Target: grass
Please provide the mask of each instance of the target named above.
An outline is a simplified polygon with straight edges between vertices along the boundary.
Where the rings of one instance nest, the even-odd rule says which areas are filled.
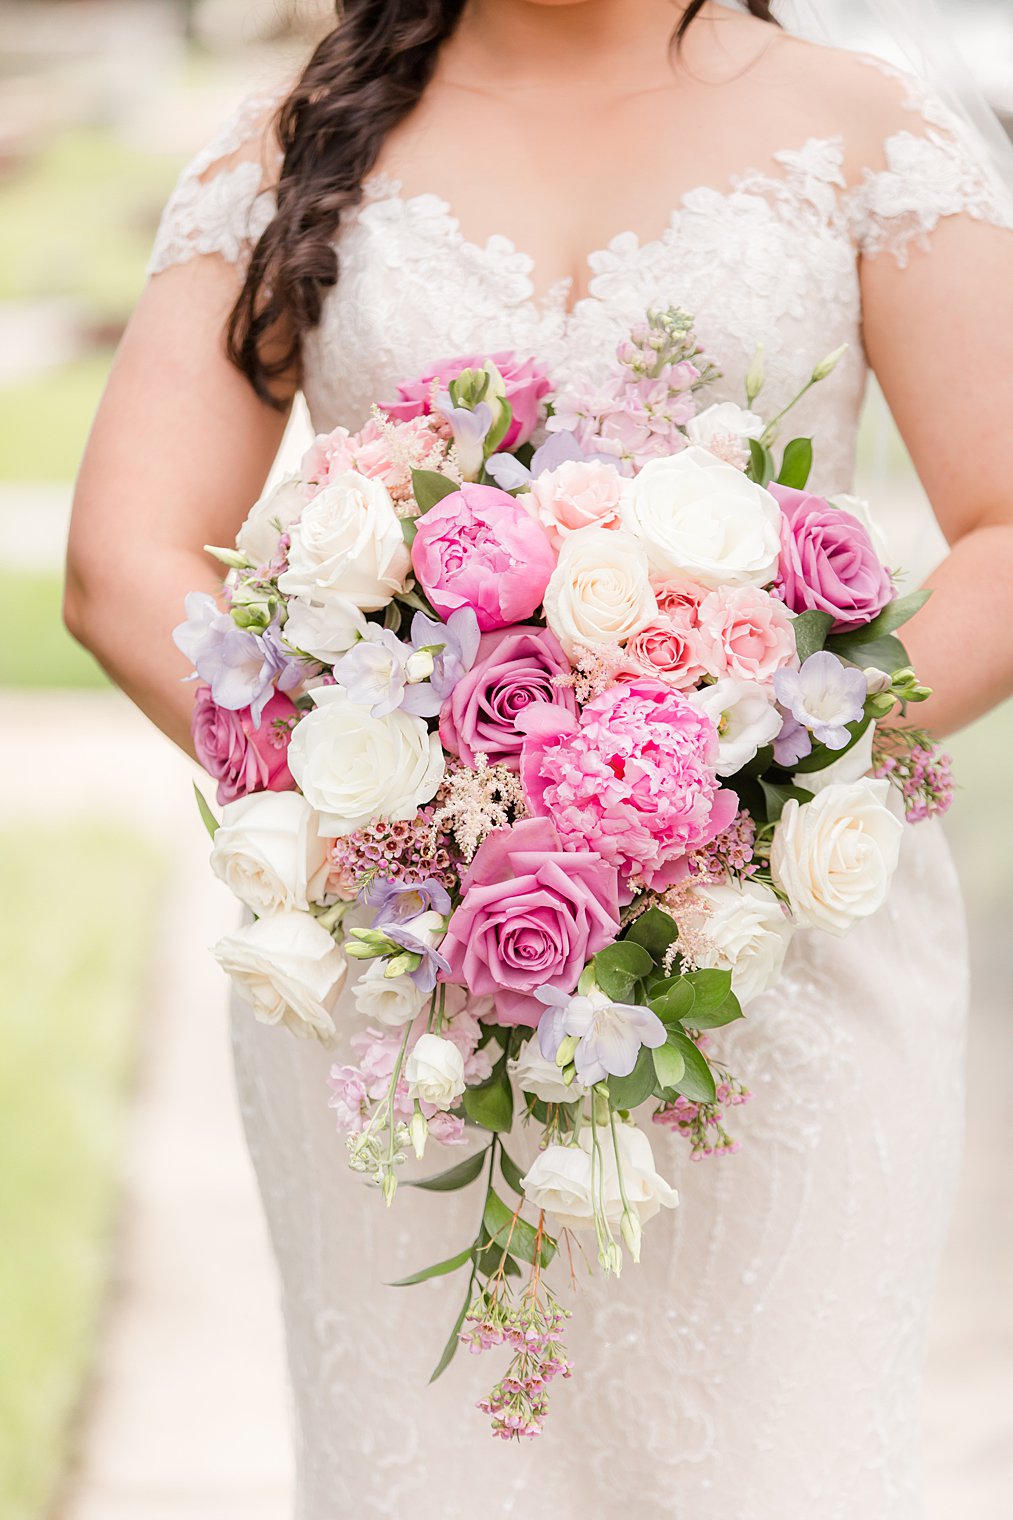
[[[0,887],[0,910],[5,932],[0,962],[0,1208],[3,1242],[0,1258],[0,1513],[8,1520],[36,1520],[51,1504],[65,1467],[75,1413],[91,1360],[107,1273],[122,1139],[122,1123],[161,876],[161,864],[148,845],[119,829],[90,824],[46,831],[27,827],[0,831],[5,869]]]
[[[0,688],[105,688],[109,679],[89,654],[72,640],[61,622],[62,583],[58,574],[43,572],[0,572],[0,601],[9,625],[18,635],[0,646]]]
[[[101,349],[12,385],[0,385],[0,481],[15,483],[71,481],[75,478],[112,359],[112,351]]]

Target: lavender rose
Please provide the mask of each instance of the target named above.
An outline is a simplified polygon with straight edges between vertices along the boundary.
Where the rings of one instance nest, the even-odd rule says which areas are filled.
[[[287,696],[277,691],[264,706],[259,725],[255,727],[250,707],[237,711],[221,707],[216,703],[208,686],[200,686],[196,692],[192,715],[192,731],[196,756],[201,765],[218,782],[217,801],[223,805],[255,792],[292,790],[296,786],[287,764],[288,745],[298,710]]]
[[[791,611],[822,610],[834,616],[833,632],[843,632],[869,623],[895,595],[890,576],[874,549],[867,530],[853,515],[830,505],[825,499],[794,489],[772,484],[769,489],[782,507],[781,546],[777,587]]]
[[[546,986],[572,992],[588,958],[614,940],[620,929],[617,873],[593,851],[564,850],[554,826],[545,818],[526,819],[486,837],[462,883],[462,902],[453,915],[440,949],[452,968],[445,979],[465,986],[476,997],[493,996],[501,1024],[535,1028],[545,1008],[534,994]]]
[[[459,755],[466,765],[474,766],[477,753],[485,753],[492,764],[500,763],[518,771],[524,735],[517,729],[517,715],[532,703],[556,703],[575,715],[576,706],[572,688],[554,684],[553,677],[569,674],[569,665],[557,640],[548,629],[523,625],[483,635],[474,667],[459,680],[440,715],[440,737],[445,748]]]

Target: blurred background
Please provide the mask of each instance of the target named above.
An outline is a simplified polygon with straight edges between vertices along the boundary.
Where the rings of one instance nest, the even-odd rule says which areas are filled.
[[[290,72],[334,13],[320,0],[3,0],[0,14],[0,595],[13,636],[0,647],[0,708],[4,785],[0,794],[0,1352],[0,1516],[5,1520],[280,1520],[289,1510],[288,1432],[275,1288],[231,1088],[223,979],[205,949],[232,920],[235,906],[206,870],[206,839],[193,807],[190,766],[124,700],[62,630],[59,617],[61,564],[73,479],[111,355],[137,293],[159,213],[180,167],[246,91]],[[931,1516],[1007,1520],[1013,1513],[1013,1198],[1005,1160],[1013,1146],[1008,1074],[1013,1070],[1013,869],[1008,821],[997,827],[996,798],[1008,792],[1013,715],[1009,704],[952,742],[962,788],[948,824],[969,900],[976,986],[963,1188],[941,1282],[931,1353],[926,1414]],[[874,393],[862,431],[861,486],[901,503],[908,528],[902,562],[918,573],[943,552],[902,447]],[[1013,15],[1010,0],[952,0],[948,8],[966,59],[1001,114],[1013,115]]]

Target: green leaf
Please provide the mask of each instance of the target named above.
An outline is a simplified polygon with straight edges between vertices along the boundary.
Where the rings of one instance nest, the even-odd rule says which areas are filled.
[[[608,997],[618,1002],[628,1001],[637,983],[654,968],[654,960],[648,951],[641,945],[627,939],[614,943],[598,953],[593,959],[595,980]]]
[[[668,913],[657,907],[651,907],[634,921],[625,936],[623,943],[634,943],[642,946],[657,964],[662,966],[667,952],[678,936],[677,924]]]
[[[667,1043],[656,1048],[652,1052],[654,1065],[658,1081],[663,1088],[672,1089],[684,1076],[686,1065],[684,1056],[673,1044]]]
[[[780,472],[777,478],[778,483],[786,487],[802,490],[806,486],[812,469],[813,459],[813,447],[811,438],[797,438],[790,441],[785,448]]]
[[[696,1000],[691,1014],[685,1022],[695,1029],[708,1029],[721,1027],[742,1017],[741,1006],[731,990],[731,975],[729,971],[702,969],[687,974],[687,979],[695,986]]]
[[[484,451],[487,457],[496,452],[509,430],[513,419],[513,410],[504,397],[501,401],[501,413],[497,422],[491,429],[484,442]]]
[[[412,469],[412,491],[420,513],[424,513],[445,497],[460,489],[458,484],[438,472],[426,470]]]
[[[794,766],[796,775],[812,773],[823,769],[848,753],[857,743],[872,722],[871,716],[864,717],[846,726],[852,737],[844,748],[834,751],[821,744],[814,745],[812,753]]]
[[[523,1175],[519,1168],[501,1145],[499,1152],[500,1167],[504,1178],[510,1188],[517,1193],[523,1195]]]
[[[220,825],[195,781],[193,785],[199,811],[202,820],[211,838],[213,839]]]
[[[768,448],[757,440],[749,438],[750,464],[748,470],[749,477],[762,486],[767,486],[774,476],[775,468],[773,456]]]
[[[501,1271],[504,1276],[510,1278],[521,1276],[521,1269],[513,1258],[504,1252],[501,1245],[489,1244],[486,1235],[486,1244],[475,1252],[476,1271],[482,1276],[490,1277]]]
[[[692,982],[684,976],[674,981],[664,993],[651,999],[650,1006],[661,1021],[667,1025],[682,1023],[692,1014],[696,1000],[696,992]]]
[[[843,638],[859,637],[874,640],[886,635],[893,633],[911,619],[928,601],[932,593],[930,589],[922,589],[894,599],[870,622],[862,628],[851,633],[839,636]]]
[[[685,1070],[677,1083],[673,1084],[677,1091],[693,1102],[710,1103],[714,1101],[716,1094],[714,1079],[706,1060],[696,1045],[687,1035],[676,1029],[669,1029],[669,1042],[684,1058]]]
[[[633,1109],[652,1095],[656,1085],[656,1075],[651,1051],[646,1047],[641,1047],[636,1065],[631,1075],[624,1077],[609,1076],[607,1084],[612,1109]]]
[[[459,1335],[472,1300],[472,1293],[473,1283],[469,1281],[464,1301],[453,1328],[439,1360],[429,1380],[430,1385],[439,1378],[452,1361],[460,1343]]]
[[[792,620],[797,652],[800,663],[804,662],[808,657],[824,648],[833,620],[829,613],[815,609],[801,613]]]
[[[766,804],[767,823],[775,823],[780,819],[785,803],[791,799],[804,803],[812,799],[812,793],[790,784],[770,782],[760,777],[760,784]]]
[[[891,675],[909,664],[909,658],[903,643],[893,635],[870,639],[866,629],[850,633],[837,635],[829,639],[826,646],[831,652],[861,668],[872,667]]]
[[[466,1113],[474,1122],[495,1133],[510,1131],[513,1118],[513,1090],[507,1074],[505,1061],[501,1059],[489,1080],[481,1085],[465,1089],[463,1104]]]
[[[543,1230],[540,1253],[536,1251],[537,1233],[534,1227],[508,1207],[491,1189],[486,1201],[483,1223],[491,1238],[491,1243],[507,1250],[510,1255],[521,1261],[534,1264],[537,1253],[540,1266],[546,1266],[555,1254],[556,1244]]]
[[[469,1246],[454,1256],[387,1285],[392,1286],[411,1286],[440,1276],[447,1275],[459,1269],[472,1259],[473,1246]]]
[[[428,1191],[441,1192],[453,1191],[468,1185],[479,1176],[483,1168],[489,1147],[485,1147],[452,1167],[431,1177],[419,1179],[402,1179],[402,1185]]]
[[[410,518],[401,518],[401,528],[406,546],[410,549],[413,543],[417,533],[417,520]]]

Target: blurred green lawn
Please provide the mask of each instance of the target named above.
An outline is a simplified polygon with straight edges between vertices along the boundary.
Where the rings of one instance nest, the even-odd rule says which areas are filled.
[[[122,1155],[122,1126],[140,1005],[144,995],[162,865],[148,842],[92,821],[65,828],[0,830],[5,868],[0,886],[0,918],[4,926],[0,966],[0,1187],[0,1514],[7,1520],[25,1520],[48,1512],[64,1469],[81,1387],[88,1370],[106,1281],[110,1232],[114,1225],[116,1182]]]
[[[0,645],[0,688],[107,688],[110,682],[95,660],[71,638],[63,626],[61,618],[62,585],[60,576],[54,572],[0,572],[0,601],[11,627],[18,629],[18,641],[9,640]]]

